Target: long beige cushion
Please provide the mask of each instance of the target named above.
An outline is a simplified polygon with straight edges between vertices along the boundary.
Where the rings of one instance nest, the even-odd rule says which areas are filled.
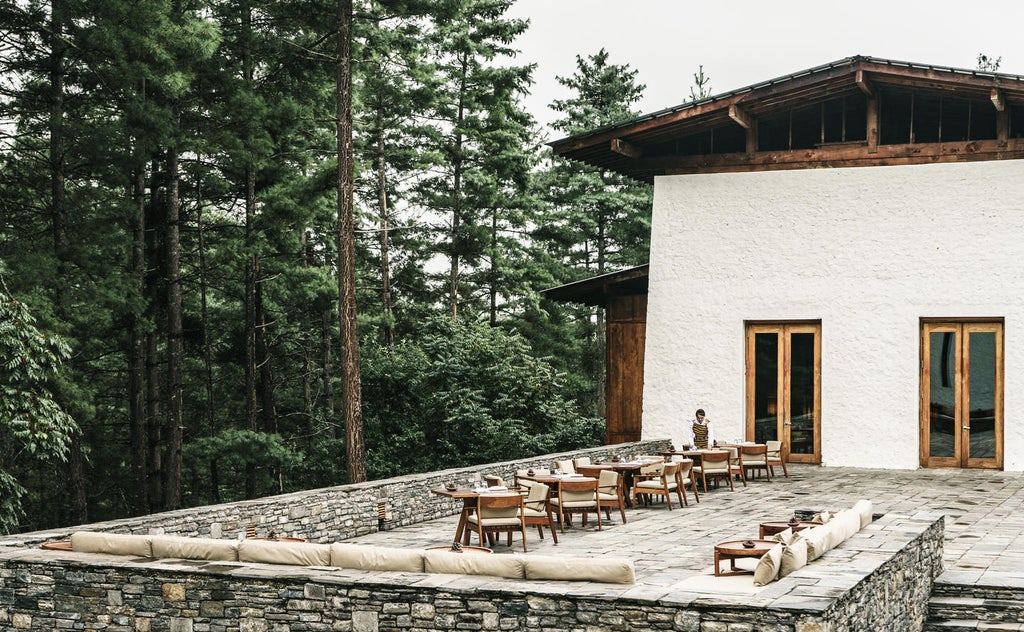
[[[238,559],[242,562],[249,562],[314,566],[329,566],[331,561],[330,545],[298,542],[287,542],[247,539],[239,542],[238,547]]]
[[[167,558],[225,561],[238,561],[238,541],[219,539],[161,535],[155,535],[151,537],[152,557],[160,559]]]
[[[554,580],[591,581],[608,583],[631,584],[635,583],[635,574],[633,562],[629,559],[612,557],[588,558],[528,555],[522,556],[525,566],[525,575],[528,580]]]
[[[332,543],[330,547],[330,565],[339,567],[381,571],[423,572],[425,554],[423,550],[394,548],[344,543]],[[490,557],[485,554],[477,557]],[[471,557],[470,553],[464,556]]]
[[[516,555],[494,554],[455,553],[444,550],[427,550],[424,556],[424,568],[427,573],[465,574],[470,575],[487,575],[522,579],[526,577],[523,559]]]
[[[152,557],[151,536],[147,535],[137,535],[97,532],[79,531],[71,534],[71,545],[73,551],[89,553],[101,553],[121,555],[131,555],[143,557]]]
[[[859,531],[861,527],[861,520],[860,515],[851,509],[847,509],[840,512],[830,521],[829,525],[834,525],[833,527],[838,535],[834,546],[847,539]]]
[[[806,541],[807,551],[807,561],[810,562],[817,559],[831,548],[830,544],[832,536],[826,525],[821,525],[800,532],[801,538]]]
[[[873,506],[871,500],[861,499],[853,506],[852,510],[860,516],[860,525],[862,529],[873,521]]]
[[[769,549],[759,560],[755,568],[753,582],[755,586],[763,586],[773,581],[778,577],[781,567],[781,562],[784,545],[780,543]]]
[[[808,556],[807,540],[805,540],[798,531],[794,536],[790,542],[782,551],[780,571],[780,577],[785,577],[806,565]]]

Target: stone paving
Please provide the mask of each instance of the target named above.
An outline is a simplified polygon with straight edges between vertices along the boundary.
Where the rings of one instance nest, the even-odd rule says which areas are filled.
[[[702,494],[698,505],[690,495],[690,506],[669,511],[661,504],[626,511],[628,523],[623,525],[617,511],[599,532],[593,517],[585,528],[576,520],[555,546],[548,532],[541,541],[535,528],[528,531],[528,551],[546,554],[626,556],[634,560],[638,581],[648,584],[670,584],[708,569],[713,565],[713,544],[724,540],[756,537],[759,522],[789,518],[795,510],[843,509],[863,498],[872,500],[875,513],[946,515],[943,582],[971,585],[1024,586],[1024,473],[974,470],[877,470],[824,467],[790,464],[788,480],[780,474],[769,483],[763,477],[751,479],[746,489],[738,481],[735,493],[724,487]],[[350,541],[414,548],[449,543],[455,532],[457,515],[354,538]],[[495,553],[522,552],[522,546],[517,535],[510,549],[501,536]]]

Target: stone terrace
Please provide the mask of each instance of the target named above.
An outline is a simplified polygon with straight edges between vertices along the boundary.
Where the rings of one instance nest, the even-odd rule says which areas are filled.
[[[436,621],[413,624],[411,629],[445,629],[475,605],[458,596],[496,589],[518,597],[508,618],[482,616],[498,629],[560,629],[568,620],[581,630],[646,629],[639,622],[614,618],[582,626],[583,607],[605,609],[619,617],[645,603],[668,623],[645,621],[651,629],[694,630],[814,630],[827,628],[801,627],[797,615],[763,628],[731,612],[729,603],[821,613],[840,592],[856,592],[858,559],[872,564],[897,552],[902,533],[941,530],[940,516],[945,516],[944,565],[935,588],[946,587],[941,618],[960,617],[957,603],[983,611],[985,587],[996,586],[1019,595],[1024,587],[1024,517],[1018,510],[1024,500],[1024,476],[1020,473],[948,470],[888,471],[790,465],[790,478],[758,479],[732,493],[726,488],[702,494],[702,502],[668,512],[663,505],[627,511],[629,522],[623,526],[616,512],[603,531],[575,524],[555,547],[549,535],[539,541],[535,528],[527,533],[530,554],[627,556],[636,563],[636,586],[532,582],[453,576],[413,577],[319,569],[256,569],[189,563],[104,560],[91,578],[113,577],[110,589],[96,599],[129,600],[128,590],[119,591],[117,577],[123,577],[148,595],[147,577],[155,577],[157,596],[164,590],[164,610],[157,609],[159,597],[146,602],[162,616],[189,630],[221,629],[222,624],[195,618],[187,607],[174,615],[166,614],[169,577],[188,583],[197,571],[216,583],[248,578],[240,585],[231,584],[239,599],[255,578],[290,580],[279,594],[327,595],[318,615],[302,614],[302,621],[326,620],[326,610],[358,597],[407,598],[409,588],[418,602],[426,591],[444,591],[444,598],[432,597]],[[315,497],[325,513],[337,512],[341,497],[358,498],[359,514],[345,519],[353,524],[340,527],[347,541],[416,548],[450,542],[456,526],[458,503],[422,491],[415,492],[432,519],[417,523],[410,508],[393,501],[388,507],[396,519],[384,522],[382,532],[366,528],[361,514],[371,514],[386,487],[392,500],[403,480],[321,490],[255,501],[189,512],[190,524],[176,512],[88,527],[123,532],[163,532],[233,538],[247,511],[271,515],[269,507],[292,507],[262,525],[293,536],[339,528],[325,525],[315,510],[294,510],[299,498]],[[793,576],[754,592],[747,578],[734,578],[730,583],[707,584],[713,544],[726,539],[754,537],[759,521],[788,517],[796,509],[838,509],[851,506],[860,498],[869,498],[883,518]],[[0,627],[46,629],[46,618],[33,619],[18,607],[32,591],[46,590],[31,582],[48,572],[52,553],[20,547],[67,534],[65,530],[0,538]],[[348,617],[345,624],[273,624],[274,630],[372,630],[388,628],[387,622],[358,623],[366,613],[351,608],[333,616]],[[446,480],[472,481],[487,473],[509,475],[509,463],[436,473],[418,485],[435,486]],[[718,608],[718,622],[706,628],[710,619],[692,619],[694,610]],[[866,621],[835,622],[829,630],[871,629]],[[572,619],[558,619],[555,612],[574,599]],[[561,601],[539,606],[529,594],[550,596]],[[511,549],[499,543],[495,553],[521,552],[521,544],[515,540]],[[536,608],[551,608],[550,623],[536,618]],[[208,611],[234,612],[228,601],[224,606],[206,605]],[[892,574],[899,575],[915,561],[907,558]],[[109,611],[127,612],[127,605],[101,606]],[[121,616],[127,630],[141,619]],[[242,626],[262,630],[256,616]],[[382,617],[391,609],[408,613],[399,606],[385,606]],[[492,629],[476,623],[462,629]],[[445,606],[454,613],[440,617]],[[228,628],[243,622],[236,616]]]

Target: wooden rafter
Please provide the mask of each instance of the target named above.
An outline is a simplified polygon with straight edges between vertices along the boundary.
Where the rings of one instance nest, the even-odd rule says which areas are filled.
[[[1002,112],[1006,109],[1006,102],[1002,91],[997,88],[992,88],[990,95],[990,99],[997,111]]]
[[[615,153],[636,159],[643,157],[643,148],[620,138],[612,138],[610,141],[610,150]]]
[[[858,70],[855,74],[855,82],[860,89],[869,99],[874,97],[874,89],[871,83],[866,76],[863,70]]]
[[[734,104],[729,106],[729,117],[735,122],[745,129],[752,129],[755,123],[753,118],[744,110],[738,105]]]

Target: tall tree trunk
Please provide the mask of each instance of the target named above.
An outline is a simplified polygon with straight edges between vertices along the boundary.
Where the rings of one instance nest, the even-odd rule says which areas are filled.
[[[491,327],[497,327],[497,286],[498,280],[497,259],[498,247],[497,238],[498,212],[496,208],[492,210],[490,244],[491,253],[490,260],[490,279],[488,284],[489,306],[489,323]]]
[[[468,72],[466,54],[462,58],[462,69],[455,127],[455,138],[454,155],[452,161],[453,176],[452,197],[452,236],[450,266],[450,312],[453,319],[457,318],[457,310],[459,290],[459,272],[460,256],[462,245],[462,196],[463,146],[464,140],[461,128],[465,115],[464,93],[466,88],[466,78]]]
[[[259,263],[255,243],[255,189],[256,173],[252,158],[253,144],[251,134],[247,134],[245,141],[246,159],[244,171],[245,227],[244,239],[247,257],[245,275],[245,338],[246,344],[245,389],[247,422],[250,429],[255,432],[258,428],[258,393],[257,376],[258,372],[257,333],[258,324],[257,309],[257,285],[259,281]],[[244,42],[242,54],[242,67],[243,81],[246,87],[251,90],[253,86],[253,73],[250,47],[252,28],[252,11],[247,2],[242,5],[242,37]]]
[[[355,289],[354,174],[354,154],[352,138],[352,0],[338,0],[337,73],[336,98],[338,171],[337,202],[338,220],[337,224],[339,303],[339,316],[341,339],[341,371],[346,439],[347,475],[349,484],[366,481],[366,468],[361,405],[361,387]]]
[[[394,343],[394,321],[391,300],[390,274],[389,223],[387,199],[387,188],[386,165],[383,119],[383,107],[377,112],[379,124],[377,131],[378,165],[377,181],[378,189],[378,209],[380,221],[380,231],[379,235],[381,255],[382,305],[384,325],[383,330],[383,342],[385,346],[392,347]]]
[[[164,461],[162,449],[163,443],[162,366],[160,362],[159,334],[154,326],[146,333],[145,370],[147,444],[148,454],[147,458],[148,468],[146,481],[151,512],[160,511],[164,506],[163,467]],[[145,254],[149,262],[146,275],[146,293],[147,317],[149,322],[156,323],[161,321],[165,312],[166,294],[163,290],[162,268],[166,226],[163,216],[157,214],[163,210],[163,203],[158,194],[161,184],[165,185],[166,174],[160,174],[160,183],[154,175],[158,173],[157,164],[153,164],[154,179],[148,209],[148,216],[145,220],[146,226],[155,226],[156,230],[145,232],[146,243]]]
[[[274,397],[274,389],[270,348],[267,342],[267,333],[268,325],[263,304],[262,284],[258,284],[256,292],[257,332],[256,330],[257,356],[259,363],[259,381],[258,385],[262,410],[263,430],[268,433],[277,433],[276,407]]]
[[[598,417],[605,418],[607,411],[606,391],[607,387],[606,356],[605,350],[606,342],[606,336],[605,313],[603,308],[599,306],[596,309],[596,343],[597,351],[595,360],[597,372],[597,392],[596,404]],[[597,257],[597,272],[598,276],[605,274],[606,254],[606,218],[604,212],[599,212],[598,222]]]
[[[55,295],[58,315],[62,322],[70,323],[69,299],[67,292],[72,282],[70,277],[67,227],[65,154],[64,143],[64,70],[67,47],[64,36],[65,12],[66,8],[64,0],[53,0],[51,4],[49,78],[50,86],[49,141],[50,181],[51,187],[51,214],[54,252],[57,268]],[[69,497],[70,517],[72,524],[82,524],[88,522],[83,468],[81,454],[83,436],[79,433],[72,439],[67,466],[67,490]],[[64,402],[66,409],[74,408],[68,402]]]
[[[128,358],[129,424],[130,449],[133,478],[131,500],[133,514],[140,515],[149,512],[147,439],[145,392],[145,336],[143,314],[139,309],[132,309],[131,316],[129,350]],[[132,228],[133,236],[130,266],[133,285],[138,298],[145,296],[145,164],[140,160],[134,175],[133,196],[134,215]]]
[[[203,222],[203,207],[201,193],[197,190],[196,194],[199,201],[197,208],[197,232],[199,253],[199,280],[201,304],[201,319],[204,371],[206,398],[205,410],[206,424],[205,434],[209,436],[216,436],[220,432],[216,422],[214,402],[212,349],[210,338],[206,271],[207,271],[205,234]],[[220,502],[219,488],[219,476],[216,458],[212,458],[208,464],[210,476],[208,499],[211,504],[216,504]]]
[[[178,509],[181,505],[181,479],[183,428],[183,367],[182,295],[180,261],[180,213],[178,148],[173,140],[167,154],[168,180],[166,214],[167,337],[168,381],[167,405],[166,460],[164,464],[164,509]]]

